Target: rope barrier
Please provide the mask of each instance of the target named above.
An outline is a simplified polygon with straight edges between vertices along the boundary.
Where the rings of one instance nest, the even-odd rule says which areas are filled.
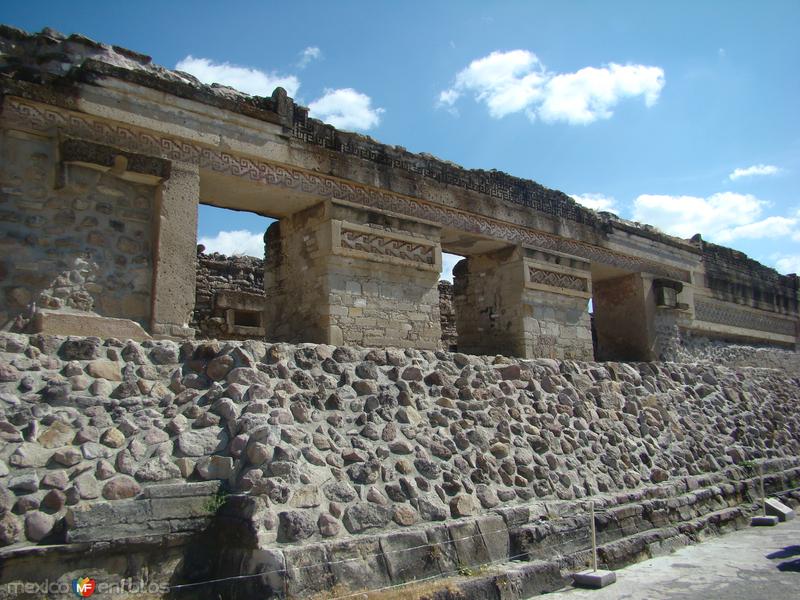
[[[483,538],[503,533],[508,535],[509,529],[503,528],[494,531],[431,543],[351,558],[310,564],[287,568],[269,570],[251,574],[231,576],[184,584],[170,586],[170,591],[220,583],[250,579],[278,574],[286,575],[291,572],[373,559],[430,548],[443,547],[472,539]],[[460,570],[447,571],[424,578],[336,597],[330,600],[344,600],[358,596],[366,596],[370,594],[433,580],[459,574]],[[593,548],[590,540],[570,539],[547,545],[547,550],[556,550],[568,545],[590,543],[590,548],[575,549],[571,554],[576,554]],[[558,529],[547,532],[547,536],[558,536],[580,531],[588,534],[591,523],[566,529]],[[531,556],[529,551],[478,565],[474,568],[484,568],[497,564],[513,561]],[[595,514],[613,513],[617,508],[623,508],[624,504],[594,510]],[[800,490],[800,486],[772,490],[773,495]],[[535,527],[550,523],[558,523],[558,519],[531,525]],[[742,480],[728,479],[728,483]]]
[[[446,546],[471,539],[484,538],[500,533],[508,534],[508,529],[504,528],[488,532],[447,540],[430,544],[424,544],[407,548],[371,554],[352,558],[316,563],[281,569],[276,569],[250,574],[233,576],[170,586],[174,590],[234,580],[247,579],[294,571],[300,571],[322,566],[328,566],[366,560],[373,558],[385,557],[387,555],[409,552],[422,549]],[[549,535],[567,534],[577,531],[585,531],[586,527],[576,527],[567,529],[561,529],[550,532]],[[550,544],[547,548],[558,548],[565,545],[576,543],[577,540],[566,540],[555,544]],[[526,556],[530,553],[526,552],[519,556]],[[504,559],[507,561],[512,559]]]

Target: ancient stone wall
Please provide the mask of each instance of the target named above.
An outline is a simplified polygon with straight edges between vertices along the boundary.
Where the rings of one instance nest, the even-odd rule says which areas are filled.
[[[681,328],[673,321],[660,320],[659,337],[661,344],[658,360],[683,363],[699,363],[709,365],[725,365],[736,368],[755,367],[775,369],[792,377],[800,377],[800,354],[796,350],[739,343],[710,338]]]
[[[452,351],[457,350],[458,342],[458,336],[457,332],[452,283],[443,280],[438,282],[439,303],[440,319],[442,335],[442,349]]]
[[[3,218],[25,223],[7,234],[4,243],[29,266],[0,268],[6,302],[0,309],[6,325],[21,312],[53,305],[99,313],[91,323],[66,315],[36,315],[34,331],[108,334],[143,340],[148,336],[193,337],[196,276],[187,266],[195,260],[197,203],[213,198],[230,208],[270,214],[283,221],[281,259],[270,260],[266,285],[279,294],[276,306],[259,307],[258,295],[216,295],[212,318],[222,337],[260,337],[267,332],[281,340],[437,348],[441,327],[436,289],[442,244],[476,263],[464,294],[463,349],[478,352],[583,359],[591,357],[585,301],[591,296],[593,283],[626,276],[685,285],[684,300],[697,331],[789,347],[797,342],[798,278],[779,274],[733,250],[658,233],[654,228],[586,210],[561,192],[498,172],[463,169],[449,162],[336,129],[313,119],[279,87],[268,97],[253,97],[223,86],[206,86],[187,74],[165,69],[138,52],[48,30],[33,34],[0,25],[1,117],[8,179],[31,178],[39,188],[28,195],[56,207],[50,216],[8,199],[18,193],[14,183],[4,187],[2,201],[12,203]],[[631,332],[646,332],[632,353],[611,351],[606,358],[652,360],[654,297],[647,287],[621,313]],[[99,212],[95,227],[58,206],[64,196]],[[504,248],[518,254],[493,273],[477,263]],[[103,182],[69,184],[87,167]],[[48,260],[28,259],[35,244],[48,246]],[[602,316],[598,310],[598,348],[608,347]],[[123,200],[109,206],[95,197],[110,190]],[[487,283],[502,272],[511,279],[493,282],[505,290],[499,298]],[[110,323],[114,317],[132,317],[138,322]],[[310,217],[302,211],[320,209],[323,215]],[[25,290],[32,279],[40,288]],[[30,275],[34,262],[42,273]]]
[[[367,346],[409,346],[432,349],[438,348],[440,343],[439,304],[437,285],[442,256],[436,238],[438,231],[430,226],[331,204],[323,204],[279,221],[268,229],[265,283],[268,299],[266,324],[271,339],[289,341],[328,341]]]
[[[0,186],[0,243],[4,256],[0,261],[0,326],[9,326],[17,317],[28,318],[33,306],[45,309],[66,309],[134,320],[144,326],[148,326],[151,311],[153,187],[126,181],[109,172],[105,173],[79,165],[59,163],[56,159],[56,146],[49,140],[5,130],[0,141]]]
[[[73,511],[138,498],[151,485],[185,481],[220,481],[232,492],[247,493],[258,504],[250,507],[260,544],[270,545],[343,536],[479,514],[492,508],[551,498],[570,500],[719,470],[757,457],[796,457],[800,451],[800,382],[778,371],[669,364],[576,363],[543,359],[526,361],[414,350],[370,350],[307,344],[296,346],[258,342],[143,342],[3,334],[0,338],[0,401],[2,408],[0,467],[3,542],[50,542],[75,536]]]
[[[580,261],[568,261],[572,266],[547,261],[556,259],[552,256],[514,248],[469,258],[459,263],[454,270],[454,295],[460,349],[468,353],[583,360],[593,360],[593,351],[588,302],[591,292],[591,283],[587,264]]]
[[[196,302],[192,318],[191,326],[197,329],[199,337],[231,339],[230,332],[226,328],[225,307],[216,308],[215,301],[221,292],[231,292],[235,294],[245,294],[265,298],[264,285],[264,259],[247,256],[228,256],[218,253],[206,254],[198,251],[196,269]]]
[[[773,269],[759,263],[742,252],[729,248],[698,240],[702,250],[703,264],[705,272],[705,284],[715,298],[783,314],[796,314],[798,309],[797,301],[798,279],[796,275],[781,275]]]

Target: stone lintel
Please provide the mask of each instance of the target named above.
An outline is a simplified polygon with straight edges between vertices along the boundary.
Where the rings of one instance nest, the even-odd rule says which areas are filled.
[[[124,151],[110,146],[79,139],[68,138],[61,141],[59,147],[61,164],[76,164],[100,170],[105,172],[109,171],[123,178],[141,183],[158,184],[170,177],[171,169],[171,161],[162,158]]]

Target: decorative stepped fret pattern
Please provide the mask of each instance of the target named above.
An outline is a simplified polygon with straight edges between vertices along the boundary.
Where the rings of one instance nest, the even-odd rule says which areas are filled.
[[[723,305],[719,303],[702,300],[695,300],[694,306],[696,319],[708,322],[760,331],[770,332],[777,334],[791,336],[795,336],[795,323],[789,320],[777,318],[766,315],[753,314],[753,312]]]
[[[341,234],[341,247],[347,249],[360,251],[373,254],[433,265],[435,261],[434,248],[429,245],[410,242],[382,236],[377,233],[371,233],[342,229]]]
[[[588,283],[586,279],[569,274],[543,270],[533,267],[529,267],[529,281],[534,283],[584,292],[588,291]]]

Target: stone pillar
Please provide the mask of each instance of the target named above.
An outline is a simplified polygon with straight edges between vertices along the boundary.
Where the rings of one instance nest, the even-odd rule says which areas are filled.
[[[151,332],[157,336],[193,337],[195,331],[188,326],[195,303],[195,272],[199,191],[199,171],[197,166],[184,163],[173,163],[170,177],[161,185],[156,198],[156,208],[154,218],[154,233],[155,245]]]
[[[339,345],[390,346],[435,349],[440,345],[439,299],[437,285],[441,268],[440,236],[438,227],[337,201],[327,201],[274,223],[267,231],[265,270],[266,309],[265,326],[267,339],[276,341],[329,343]]]
[[[588,263],[568,257],[515,247],[480,255],[474,255],[459,263],[454,271],[454,291],[459,351],[477,354],[497,354],[529,358],[542,357],[563,359],[592,360],[593,353],[588,303],[591,293],[591,277]]]
[[[598,349],[598,360],[640,361],[651,361],[657,358],[655,327],[656,302],[651,277],[638,273],[633,273],[623,276],[594,282],[593,306]],[[661,292],[666,294],[665,302],[671,295],[665,287]]]

